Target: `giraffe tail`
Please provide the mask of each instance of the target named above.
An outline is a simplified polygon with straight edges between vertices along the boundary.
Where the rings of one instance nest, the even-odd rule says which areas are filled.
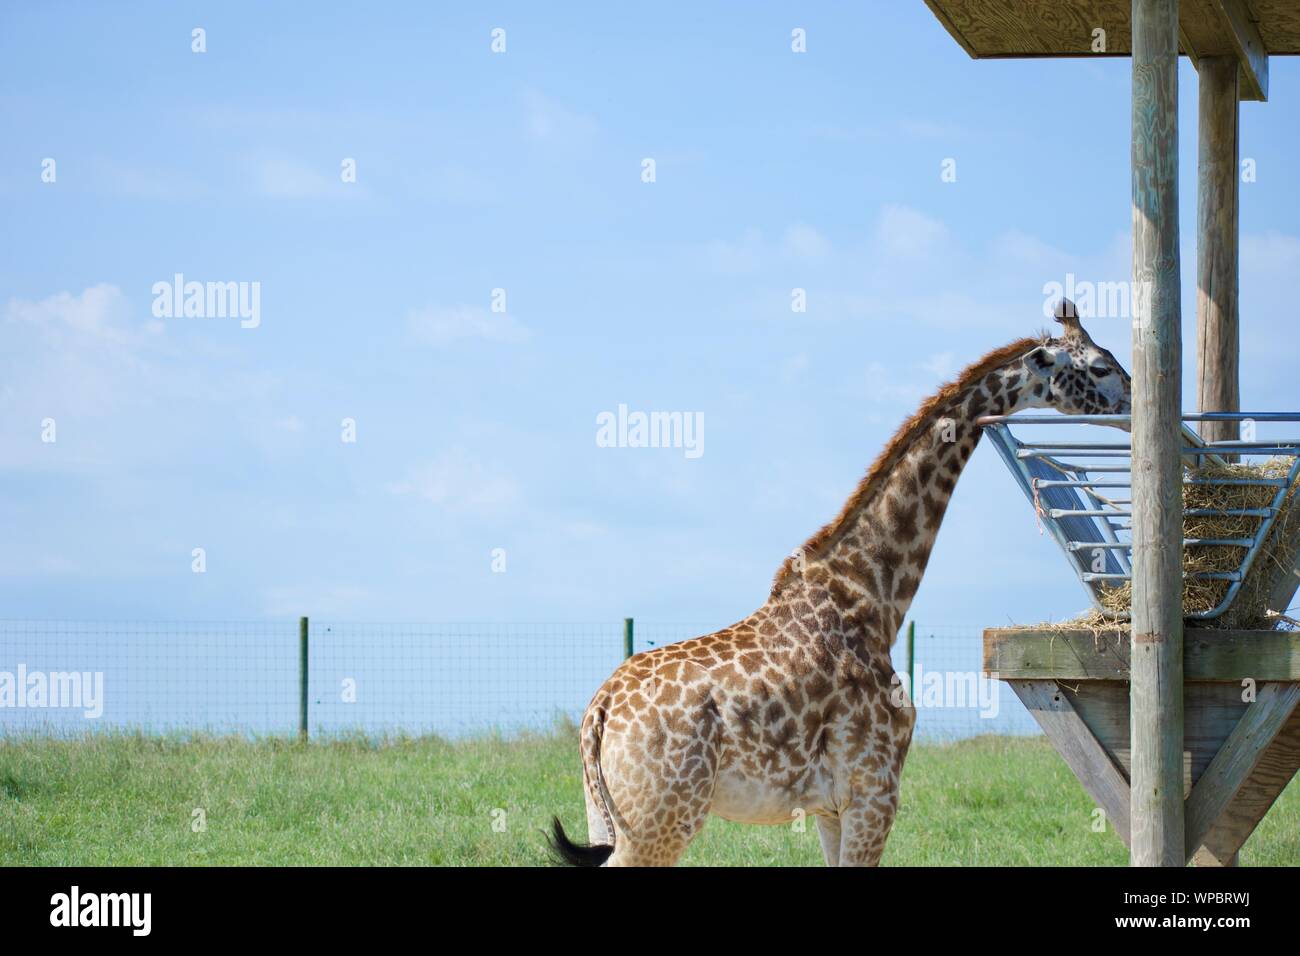
[[[558,817],[553,817],[551,831],[547,838],[552,852],[559,863],[581,867],[598,867],[605,863],[614,851],[613,841],[615,832],[608,796],[600,769],[600,745],[605,713],[602,706],[592,714],[589,722],[585,722],[582,743],[584,775],[584,785],[593,804],[599,809],[610,840],[609,844],[578,844],[567,836]]]
[[[568,838],[558,817],[553,817],[551,833],[547,835],[550,847],[558,862],[571,866],[582,867],[598,867],[604,864],[614,850],[613,846],[596,844],[592,845],[577,843]]]

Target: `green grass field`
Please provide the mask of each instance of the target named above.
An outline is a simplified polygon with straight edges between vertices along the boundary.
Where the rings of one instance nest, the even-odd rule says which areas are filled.
[[[0,865],[158,865],[185,864],[306,865],[514,865],[547,863],[540,830],[556,812],[574,837],[585,835],[576,740],[571,729],[550,735],[448,742],[427,737],[374,745],[360,740],[310,744],[232,739],[169,740],[141,737],[107,737],[74,742],[40,739],[0,742]],[[1045,740],[987,737],[949,745],[914,745],[905,768],[901,808],[883,860],[885,865],[1124,865],[1127,854],[1115,834],[1092,831],[1092,804]],[[743,826],[712,819],[683,860],[688,865],[821,865],[815,828]],[[1300,787],[1292,783],[1241,854],[1244,865],[1300,864]],[[207,826],[196,833],[199,809]]]

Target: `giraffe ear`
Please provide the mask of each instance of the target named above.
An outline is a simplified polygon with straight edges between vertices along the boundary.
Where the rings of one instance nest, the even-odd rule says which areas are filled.
[[[1071,361],[1067,350],[1047,345],[1039,345],[1025,356],[1025,365],[1030,374],[1042,380],[1048,380],[1061,368]]]
[[[1062,298],[1054,308],[1054,319],[1064,327],[1066,338],[1081,338],[1090,339],[1081,324],[1077,308],[1074,302],[1067,298]]]

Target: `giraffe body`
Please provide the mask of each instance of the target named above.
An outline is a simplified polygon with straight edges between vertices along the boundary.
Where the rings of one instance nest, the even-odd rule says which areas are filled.
[[[718,632],[633,655],[600,687],[583,716],[581,739],[590,846],[573,844],[556,822],[553,844],[568,863],[671,866],[711,815],[754,824],[787,824],[800,817],[816,818],[825,861],[831,865],[874,865],[879,861],[897,810],[900,778],[915,722],[915,711],[891,663],[890,647],[918,587],[951,493],[981,434],[975,419],[1034,406],[1054,406],[1075,414],[1128,411],[1128,376],[1109,353],[1094,345],[1064,302],[1057,315],[1067,331],[1061,340],[1023,339],[986,356],[933,396],[900,429],[836,518],[785,561],[765,604],[745,619]]]

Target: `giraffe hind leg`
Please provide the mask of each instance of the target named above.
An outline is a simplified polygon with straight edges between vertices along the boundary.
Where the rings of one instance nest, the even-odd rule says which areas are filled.
[[[614,852],[605,865],[610,866],[673,866],[702,828],[707,818],[707,810],[662,820],[656,827],[633,836],[620,831],[616,837]]]

